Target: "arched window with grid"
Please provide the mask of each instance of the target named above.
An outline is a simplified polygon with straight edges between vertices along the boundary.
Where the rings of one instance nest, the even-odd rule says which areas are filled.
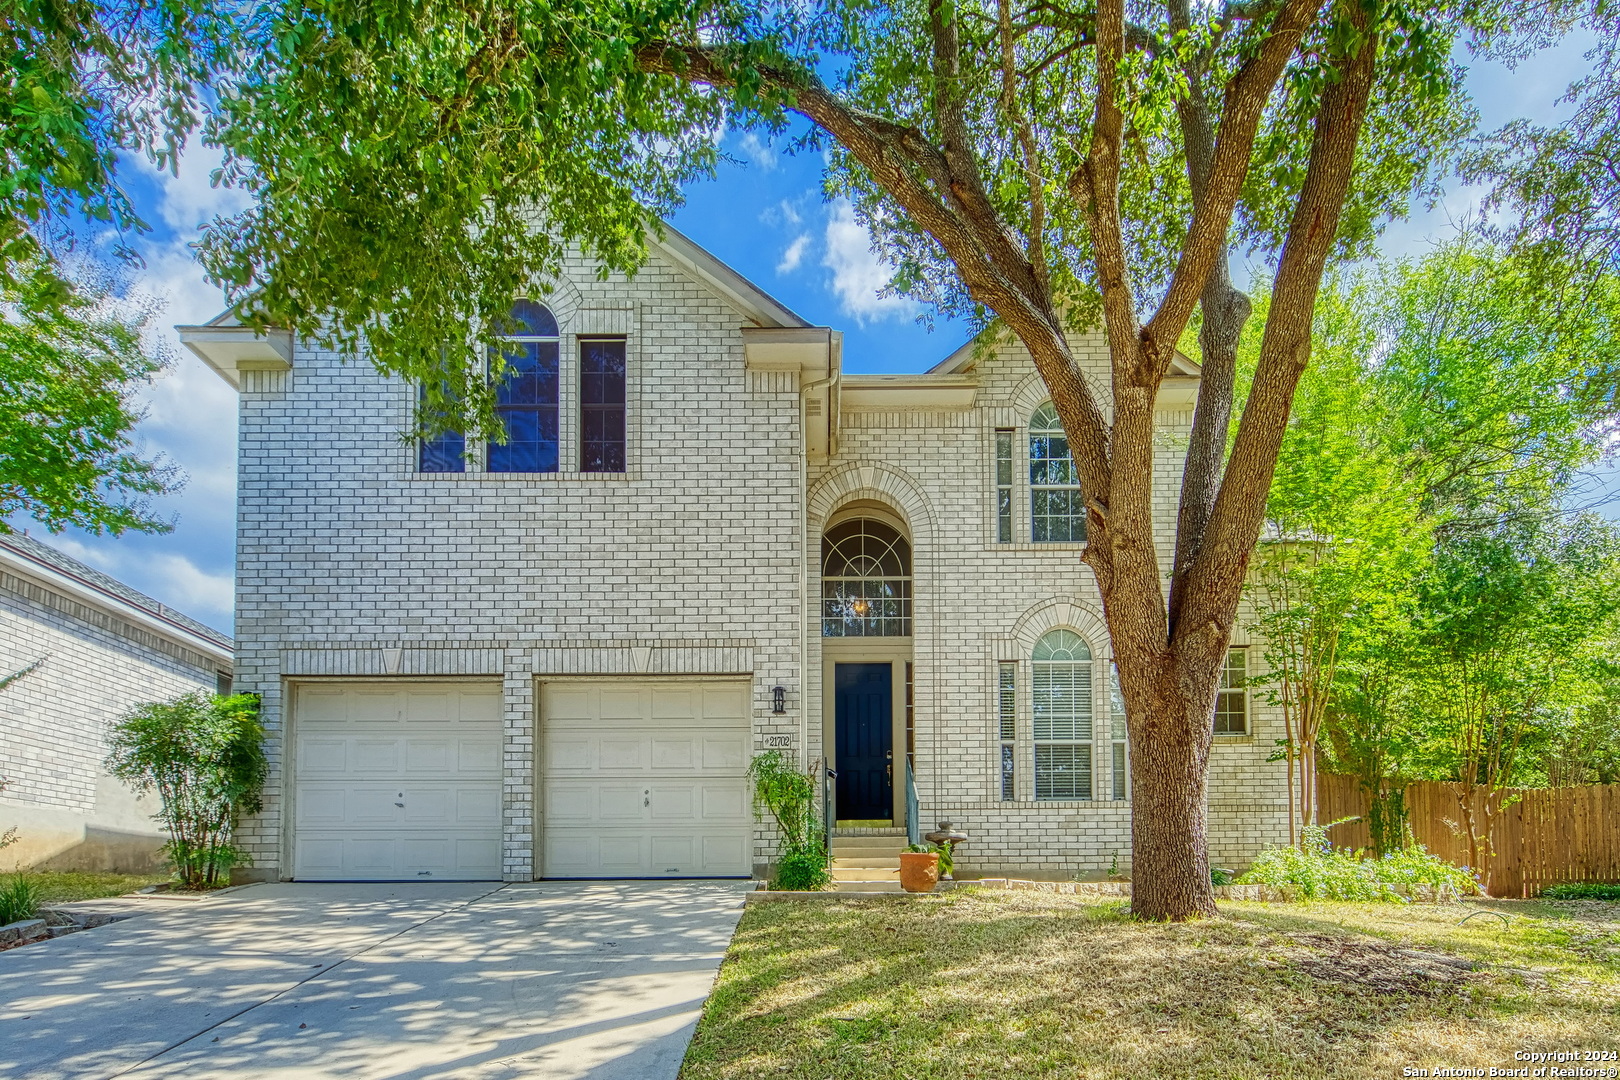
[[[912,632],[912,598],[911,555],[909,543],[896,529],[878,520],[859,518],[837,524],[823,535],[822,548],[823,637],[910,637]]]
[[[558,325],[552,313],[541,304],[527,299],[517,301],[510,315],[515,328],[505,337],[499,353],[505,369],[497,374],[496,410],[505,430],[505,443],[491,442],[488,449],[488,470],[494,472],[543,473],[559,471],[559,357],[560,341]]]
[[[1087,800],[1092,798],[1092,744],[1093,735],[1092,652],[1084,640],[1071,629],[1054,629],[1041,638],[1033,648],[1031,685],[1036,799]]]
[[[1052,403],[1048,401],[1035,410],[1029,423],[1029,452],[1032,540],[1036,542],[1084,541],[1086,537],[1085,507],[1077,470],[1071,456],[1068,439]]]

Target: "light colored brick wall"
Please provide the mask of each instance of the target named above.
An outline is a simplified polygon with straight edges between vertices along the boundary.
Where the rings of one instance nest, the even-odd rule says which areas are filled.
[[[217,675],[214,661],[35,583],[0,573],[0,672],[9,673],[43,658],[41,666],[0,693],[0,773],[9,783],[0,800],[0,832],[17,825],[21,842],[4,852],[5,868],[12,863],[79,869],[151,869],[162,838],[150,816],[156,805],[149,799],[140,800],[103,772],[106,727],[138,702],[170,699],[195,690],[215,691]]]
[[[1030,543],[1028,417],[1048,397],[1023,350],[1006,346],[976,362],[978,389],[974,409],[951,412],[845,412],[837,457],[809,471],[808,539],[814,539],[838,507],[859,499],[886,503],[909,522],[914,540],[914,648],[917,781],[924,831],[946,818],[973,838],[960,849],[963,869],[1096,873],[1108,871],[1116,854],[1124,870],[1130,861],[1130,803],[1111,801],[1107,635],[1093,575],[1080,559],[1082,544]],[[1055,625],[1077,629],[1093,649],[1094,801],[1034,801],[1030,650],[1041,634]],[[1282,731],[1280,716],[1251,693],[1249,737],[1219,737],[1212,751],[1208,798],[1211,858],[1215,865],[1241,866],[1286,835],[1285,777],[1280,764],[1265,762]],[[1154,480],[1155,517],[1166,530],[1158,552],[1166,575],[1191,412],[1161,410]],[[998,661],[1018,662],[1017,798],[1001,802],[996,691]],[[997,543],[994,516],[994,437],[997,428],[1014,428],[1014,543]],[[1105,343],[1096,335],[1073,343],[1105,404],[1108,364]],[[810,670],[820,670],[820,638],[812,635]],[[812,688],[811,715],[820,715],[821,699]],[[807,624],[816,632],[819,613],[810,611]]]
[[[282,703],[285,680],[302,676],[479,675],[500,678],[505,688],[505,876],[522,881],[534,875],[534,680],[562,673],[753,673],[755,735],[798,732],[801,526],[797,511],[803,464],[796,375],[745,371],[738,313],[657,255],[634,279],[596,280],[594,267],[575,263],[547,303],[559,319],[562,338],[562,472],[548,475],[416,474],[414,450],[398,439],[410,422],[411,387],[329,353],[299,347],[291,373],[249,373],[241,395],[237,685],[263,694],[272,770],[266,809],[244,831],[261,874],[284,873]],[[629,459],[626,475],[579,474],[577,334],[612,332],[628,335]],[[770,687],[780,683],[788,690],[788,714],[770,714]],[[770,851],[762,828],[756,857]]]

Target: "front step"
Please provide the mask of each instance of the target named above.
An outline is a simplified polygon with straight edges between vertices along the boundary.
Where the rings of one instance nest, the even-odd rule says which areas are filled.
[[[887,829],[835,830],[831,839],[832,871],[835,891],[852,892],[899,892],[899,855],[905,846],[906,834],[904,828]]]

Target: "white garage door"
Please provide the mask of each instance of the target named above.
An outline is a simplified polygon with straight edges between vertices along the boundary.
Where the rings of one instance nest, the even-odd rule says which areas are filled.
[[[543,874],[547,877],[665,877],[748,876],[752,871],[751,841],[753,824],[746,771],[750,741],[749,687],[745,681],[674,681],[546,683],[543,692]]]
[[[447,684],[300,685],[296,692],[293,737],[296,741],[294,877],[304,880],[481,880],[501,877],[501,700],[499,687]]]

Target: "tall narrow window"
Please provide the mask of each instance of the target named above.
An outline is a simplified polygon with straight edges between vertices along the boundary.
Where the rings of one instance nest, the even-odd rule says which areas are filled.
[[[905,705],[906,751],[908,760],[914,760],[915,750],[915,707],[914,684],[914,669],[913,662],[907,661],[905,665]]]
[[[436,408],[428,404],[426,387],[421,387],[418,396],[418,418],[420,422],[434,421],[433,426],[445,426],[446,430],[435,436],[420,440],[418,470],[425,473],[459,473],[465,471],[465,438],[461,431],[452,429],[459,425],[459,418],[447,415],[451,406],[449,402]]]
[[[1229,650],[1222,670],[1214,716],[1214,733],[1218,735],[1248,735],[1246,686],[1247,682],[1247,651],[1241,647]]]
[[[1036,799],[1088,800],[1092,798],[1092,655],[1086,643],[1073,631],[1057,628],[1038,641],[1032,656],[1032,693]]]
[[[823,535],[822,546],[823,637],[908,637],[912,634],[911,565],[909,544],[897,530],[882,522],[870,519],[856,519],[837,524]]]
[[[1117,801],[1127,800],[1129,796],[1129,765],[1128,742],[1125,707],[1118,677],[1117,667],[1110,665],[1110,729],[1112,748],[1112,798]]]
[[[543,305],[522,299],[515,304],[511,315],[517,329],[506,338],[500,350],[504,370],[496,387],[496,411],[504,427],[505,443],[491,443],[488,452],[488,469],[492,472],[554,473],[559,468],[559,338],[556,320]]]
[[[1012,539],[1012,522],[1013,444],[1014,432],[1010,429],[997,429],[995,433],[996,459],[995,479],[997,543],[1010,543]]]
[[[1002,801],[1012,801],[1015,797],[1015,754],[1014,750],[1016,730],[1016,675],[1017,663],[1001,661],[998,665],[998,708],[1000,775],[1000,796]]]
[[[1048,401],[1035,411],[1030,421],[1029,442],[1029,459],[1031,492],[1032,538],[1035,542],[1083,541],[1086,537],[1084,501],[1066,435],[1052,404]]]
[[[623,338],[611,339],[587,339],[580,342],[581,377],[581,472],[624,472],[626,468],[626,343]]]

